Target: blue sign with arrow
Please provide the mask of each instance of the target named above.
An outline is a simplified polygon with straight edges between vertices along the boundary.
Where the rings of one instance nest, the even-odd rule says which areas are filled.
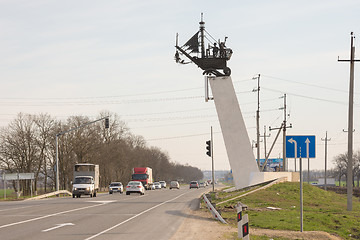
[[[315,137],[314,135],[306,136],[300,135],[296,135],[298,136],[286,136],[286,157],[289,158],[315,158],[316,154],[315,147]]]

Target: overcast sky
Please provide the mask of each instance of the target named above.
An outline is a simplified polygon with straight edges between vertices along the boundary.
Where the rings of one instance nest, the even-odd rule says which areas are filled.
[[[204,102],[204,78],[200,69],[195,64],[179,65],[174,62],[175,33],[179,33],[179,44],[183,44],[199,29],[200,14],[204,12],[205,29],[216,39],[223,39],[227,36],[227,46],[233,49],[234,54],[228,64],[232,71],[232,78],[251,141],[256,139],[256,124],[257,94],[251,91],[258,85],[253,77],[260,73],[260,117],[261,135],[271,127],[279,127],[283,119],[283,100],[281,96],[287,93],[288,120],[294,127],[288,130],[288,135],[316,135],[316,159],[311,160],[310,169],[324,169],[324,140],[326,130],[331,140],[328,145],[328,156],[329,166],[335,155],[347,152],[347,125],[349,73],[349,63],[337,62],[338,57],[349,60],[350,32],[360,35],[360,2],[356,0],[249,1],[172,1],[168,0],[100,1],[0,0],[0,72],[1,86],[0,109],[0,126],[6,127],[20,112],[34,114],[47,113],[58,119],[65,119],[69,116],[78,115],[87,116],[94,120],[103,109],[118,114],[134,134],[141,135],[147,140],[149,146],[157,146],[168,153],[172,161],[195,166],[203,170],[211,169],[211,160],[205,153],[205,143],[210,137],[210,126],[214,128],[214,152],[216,169],[230,169],[215,109],[214,102]],[[358,71],[360,67],[356,63],[355,68],[354,129],[354,151],[360,150],[360,116]],[[282,138],[275,146],[271,157],[280,157],[282,150]],[[275,130],[267,140],[268,150],[275,137]],[[289,159],[290,170],[294,168],[293,160]],[[261,145],[261,158],[265,152]],[[360,52],[358,41],[354,42]]]

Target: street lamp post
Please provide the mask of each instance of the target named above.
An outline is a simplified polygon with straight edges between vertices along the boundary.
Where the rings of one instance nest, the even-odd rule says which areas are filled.
[[[67,133],[81,128],[94,123],[105,119],[105,121],[106,120],[107,123],[105,126],[106,128],[110,127],[108,126],[108,122],[109,116],[107,116],[102,118],[101,118],[91,122],[86,123],[74,128],[65,131],[59,132],[61,133],[56,134],[55,138],[56,154],[56,191],[59,191],[59,165],[58,148],[58,137]]]

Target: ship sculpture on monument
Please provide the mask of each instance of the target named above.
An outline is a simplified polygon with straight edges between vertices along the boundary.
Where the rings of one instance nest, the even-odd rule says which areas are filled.
[[[230,76],[231,70],[227,65],[227,61],[231,59],[232,53],[232,49],[226,47],[226,42],[227,36],[223,42],[219,41],[221,40],[216,41],[205,29],[205,23],[201,16],[200,28],[181,48],[178,44],[178,33],[176,39],[176,46],[175,61],[180,64],[185,64],[190,63],[181,58],[184,54],[190,61],[194,63],[205,72],[203,72],[204,75],[225,76]],[[223,73],[217,71],[222,69]]]

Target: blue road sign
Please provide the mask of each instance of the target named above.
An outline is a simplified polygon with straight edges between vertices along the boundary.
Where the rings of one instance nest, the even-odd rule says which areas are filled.
[[[296,136],[286,136],[286,157],[289,158],[295,158],[295,145],[296,147],[296,157],[298,158],[302,157],[303,158],[307,158],[307,157],[311,158],[315,158],[316,154],[315,147],[315,136],[313,135],[307,136],[300,135]],[[310,152],[307,152],[307,148],[308,150]]]

